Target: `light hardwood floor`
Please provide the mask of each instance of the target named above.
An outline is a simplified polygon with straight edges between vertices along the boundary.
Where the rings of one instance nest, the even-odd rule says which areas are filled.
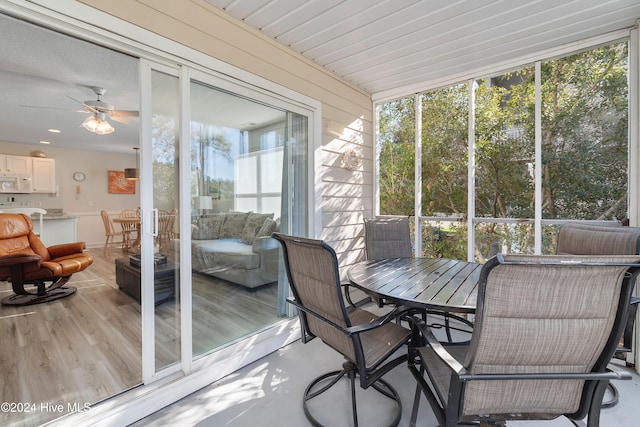
[[[0,411],[0,426],[36,426],[65,414],[71,409],[98,402],[141,383],[141,306],[132,298],[120,290],[115,281],[114,259],[125,255],[114,249],[112,255],[104,256],[101,249],[89,250],[94,258],[94,264],[85,271],[75,274],[69,284],[77,287],[78,291],[73,296],[43,304],[21,307],[0,306],[0,381],[1,401],[13,405],[16,411]],[[276,311],[277,284],[272,284],[253,290],[205,276],[193,275],[193,333],[194,355],[201,354],[238,339],[279,320]],[[165,366],[178,360],[180,336],[177,304],[174,300],[162,304],[156,308],[156,366]],[[0,298],[10,294],[10,284],[0,281]]]

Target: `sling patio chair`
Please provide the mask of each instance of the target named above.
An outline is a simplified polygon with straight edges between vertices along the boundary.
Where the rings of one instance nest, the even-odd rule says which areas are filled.
[[[372,218],[364,219],[365,231],[365,244],[366,258],[369,260],[377,260],[387,258],[408,258],[413,256],[408,218],[404,217],[378,217]]]
[[[614,226],[606,226],[583,223],[568,223],[560,227],[557,237],[556,254],[561,255],[571,254],[576,255],[640,255],[640,227]],[[632,352],[634,326],[637,315],[637,307],[640,302],[640,298],[632,296],[630,303],[630,308],[623,336],[614,356],[619,359],[626,360],[626,355]],[[603,403],[603,408],[611,407],[617,404],[619,397],[617,388],[612,384],[610,384],[611,397]]]
[[[448,427],[476,421],[485,426],[504,426],[507,420],[547,420],[564,416],[577,426],[585,416],[589,427],[598,427],[602,401],[609,379],[631,379],[630,373],[610,370],[608,366],[624,330],[631,294],[640,266],[640,256],[536,256],[499,254],[488,261],[483,267],[479,284],[476,319],[470,343],[466,345],[449,345],[441,343],[433,336],[429,327],[416,323],[428,345],[418,348],[410,347],[408,366],[431,406],[439,425]],[[415,401],[410,425],[415,425],[419,401]]]
[[[360,386],[364,390],[371,388],[395,403],[396,410],[380,415],[390,418],[389,426],[397,426],[401,418],[402,408],[398,392],[381,377],[399,364],[406,362],[406,352],[396,355],[397,350],[410,341],[411,330],[392,322],[396,317],[402,315],[402,308],[397,308],[383,316],[377,316],[363,309],[345,305],[339,273],[336,253],[329,245],[322,241],[275,233],[273,237],[281,243],[286,271],[293,295],[288,301],[298,308],[302,332],[302,341],[306,343],[316,337],[345,357],[342,369],[319,376],[308,385],[303,395],[303,409],[308,420],[315,426],[321,426],[322,414],[313,414],[309,404],[311,400],[328,391],[343,378],[348,378],[350,384],[353,425],[358,426],[358,410],[356,402],[356,376]]]

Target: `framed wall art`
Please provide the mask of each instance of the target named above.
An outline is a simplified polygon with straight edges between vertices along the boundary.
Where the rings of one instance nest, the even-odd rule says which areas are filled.
[[[136,185],[134,180],[126,180],[125,178],[124,171],[108,170],[108,193],[113,194],[135,194]]]

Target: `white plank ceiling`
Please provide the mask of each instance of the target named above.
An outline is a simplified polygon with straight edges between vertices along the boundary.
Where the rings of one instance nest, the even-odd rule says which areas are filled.
[[[320,65],[374,96],[382,97],[386,93],[411,92],[429,82],[446,80],[448,76],[462,74],[466,71],[487,69],[492,65],[529,57],[533,54],[634,26],[640,15],[640,0],[362,0],[206,0],[206,1]]]

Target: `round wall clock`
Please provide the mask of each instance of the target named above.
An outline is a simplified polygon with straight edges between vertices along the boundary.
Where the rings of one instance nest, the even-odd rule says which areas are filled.
[[[73,177],[73,178],[75,181],[80,182],[84,181],[86,177],[84,173],[82,172],[74,172]]]

